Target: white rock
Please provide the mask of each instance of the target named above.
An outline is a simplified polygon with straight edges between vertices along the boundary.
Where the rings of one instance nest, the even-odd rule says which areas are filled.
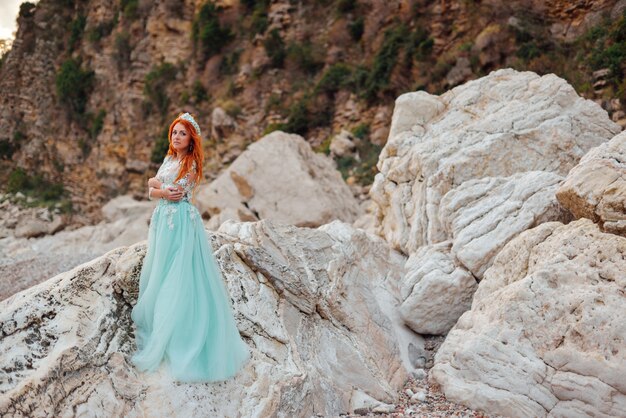
[[[399,301],[396,286],[405,260],[383,241],[340,222],[333,222],[318,229],[300,228],[264,222],[238,223],[230,221],[223,224],[220,232],[208,235],[233,303],[238,327],[253,353],[251,362],[231,380],[217,384],[178,384],[170,380],[164,367],[153,373],[139,373],[127,360],[134,348],[130,311],[135,302],[141,261],[145,254],[145,241],[127,248],[120,248],[0,302],[0,368],[6,373],[0,383],[0,415],[5,416],[28,409],[30,416],[73,415],[106,416],[119,413],[125,416],[205,416],[209,407],[212,416],[313,416],[335,416],[349,411],[366,394],[389,411],[408,376],[407,349],[408,344],[423,346],[423,340],[411,333],[403,334],[401,321],[387,313],[394,312]]]
[[[275,131],[252,144],[212,183],[198,192],[197,205],[204,217],[209,219],[207,226],[211,229],[217,229],[225,220],[254,221],[261,219],[269,219],[288,224],[313,227],[324,224],[336,219],[348,222],[354,221],[360,213],[359,204],[329,157],[313,152],[309,144],[301,136]]]
[[[424,369],[419,368],[421,369],[416,369],[412,372],[412,376],[416,379],[418,380],[422,380],[426,378],[427,375]]]
[[[127,195],[121,195],[112,199],[103,206],[101,210],[105,220],[109,222],[114,222],[122,218],[131,218],[135,219],[138,217],[145,217],[146,214],[150,215],[155,206],[155,201],[138,201]]]
[[[339,157],[345,156],[350,154],[354,152],[356,145],[353,137],[349,131],[342,130],[338,135],[334,136],[331,142],[329,147],[331,155]]]
[[[557,192],[557,197],[561,204],[569,209],[577,218],[585,217],[599,223],[605,230],[615,233],[626,235],[626,179],[624,175],[626,171],[626,132],[622,132],[608,142],[604,143],[588,152],[581,160],[579,164],[570,171],[564,183]]]
[[[471,310],[465,313],[450,332],[436,355],[431,377],[439,384],[448,399],[488,413],[514,417],[625,416],[626,410],[626,351],[624,345],[626,326],[622,315],[626,310],[626,296],[623,291],[626,286],[626,238],[604,233],[587,218],[566,225],[556,222],[549,222],[524,232],[505,246],[486,273],[475,295]]]
[[[622,129],[610,120],[606,112],[594,102],[581,98],[566,81],[552,74],[541,76],[534,73],[505,69],[492,72],[488,76],[468,82],[439,96],[434,96],[422,91],[402,95],[396,101],[389,138],[381,153],[377,166],[380,172],[375,178],[370,194],[377,205],[378,233],[394,246],[408,255],[422,245],[444,241],[450,238],[444,229],[439,214],[440,202],[445,194],[469,180],[487,177],[507,177],[519,172],[542,170],[564,176],[588,150],[613,137]]]
[[[24,234],[18,229],[16,236],[0,241],[0,273],[5,280],[0,281],[0,300],[55,275],[102,255],[115,248],[132,244],[147,239],[150,216],[157,201],[145,202],[136,201],[129,196],[120,196],[105,204],[102,210],[105,220],[96,225],[85,226],[77,229],[59,231],[64,225],[62,218],[58,216],[51,222],[36,220],[40,225],[39,238],[23,238]]]
[[[469,309],[477,283],[473,276],[464,268],[456,263],[450,253],[450,242],[446,242],[429,246],[422,247],[410,256],[405,267],[406,273],[401,280],[401,296],[403,301],[400,307],[399,312],[406,324],[418,333],[427,334],[444,334],[453,326],[462,313]]]
[[[425,402],[427,398],[426,392],[424,391],[419,391],[413,395],[410,400],[414,403],[417,402]]]
[[[467,181],[449,192],[442,198],[439,213],[446,234],[453,239],[452,253],[456,259],[476,277],[481,279],[485,271],[491,264],[495,256],[506,243],[523,231],[546,221],[563,221],[569,219],[555,198],[556,190],[563,178],[555,173],[539,171],[521,172],[508,177],[488,177]]]
[[[377,413],[391,413],[395,411],[396,406],[393,404],[386,404],[382,403],[372,408],[372,412]]]

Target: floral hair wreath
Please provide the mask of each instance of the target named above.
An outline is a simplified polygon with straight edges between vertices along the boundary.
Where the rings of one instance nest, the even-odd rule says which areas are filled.
[[[187,112],[184,113],[178,118],[186,120],[192,124],[196,132],[199,136],[201,136],[201,132],[200,128],[198,124],[195,120],[192,115]]]

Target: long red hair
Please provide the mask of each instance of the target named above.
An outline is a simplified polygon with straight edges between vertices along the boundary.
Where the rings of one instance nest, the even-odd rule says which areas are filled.
[[[202,144],[202,139],[193,126],[189,121],[180,118],[184,113],[180,113],[174,121],[169,125],[168,136],[169,146],[167,154],[176,157],[176,151],[172,144],[172,132],[174,127],[177,123],[181,123],[189,134],[190,138],[189,146],[193,148],[183,158],[179,172],[175,181],[179,180],[187,174],[192,168],[193,162],[196,162],[196,175],[195,180],[194,193],[202,178],[204,154]]]

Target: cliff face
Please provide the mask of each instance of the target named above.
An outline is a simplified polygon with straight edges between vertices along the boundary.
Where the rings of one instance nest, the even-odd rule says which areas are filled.
[[[316,2],[262,1],[224,1],[213,3],[185,0],[143,2],[128,0],[41,0],[35,7],[22,7],[17,36],[0,69],[0,180],[16,189],[38,174],[52,183],[62,184],[75,209],[75,223],[89,223],[99,219],[101,204],[121,193],[144,194],[145,182],[163,156],[163,130],[182,108],[196,113],[205,133],[208,177],[212,178],[244,148],[269,130],[278,128],[302,134],[319,150],[327,150],[329,139],[343,128],[363,132],[369,142],[381,145],[386,141],[394,98],[400,93],[421,89],[436,93],[505,65],[543,72],[564,70],[558,55],[553,62],[541,55],[546,42],[538,40],[547,34],[551,46],[577,39],[599,23],[617,21],[626,5],[626,1],[516,1],[512,2],[484,1],[329,1]],[[593,83],[589,66],[579,73],[559,75],[575,77],[580,87]],[[603,98],[602,90],[588,89],[587,95]]]

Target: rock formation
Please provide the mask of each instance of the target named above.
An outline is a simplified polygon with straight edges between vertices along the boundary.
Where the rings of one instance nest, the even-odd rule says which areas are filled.
[[[400,311],[407,324],[418,333],[442,334],[449,330],[464,310],[469,308],[473,290],[504,245],[521,232],[547,221],[568,221],[571,215],[558,204],[555,193],[563,178],[587,151],[614,136],[620,129],[596,103],[581,98],[566,81],[553,75],[539,76],[535,73],[500,70],[436,96],[421,91],[402,95],[397,99],[388,140],[378,162],[379,171],[369,195],[376,204],[373,229],[395,247],[410,256],[401,288],[404,301]],[[360,219],[358,225],[368,225],[365,219]]]
[[[130,311],[136,299],[139,273],[146,243],[114,249],[103,256],[19,293],[0,303],[0,369],[5,377],[0,382],[0,416],[41,416],[88,413],[93,416],[206,416],[207,411],[216,416],[330,416],[371,405],[392,402],[423,346],[422,340],[402,326],[394,307],[398,305],[397,284],[405,259],[381,240],[338,221],[313,229],[275,224],[269,221],[242,223],[227,221],[218,232],[208,234],[234,305],[238,327],[253,351],[252,361],[234,379],[214,384],[179,384],[169,380],[165,365],[154,374],[139,373],[127,361],[135,346]]]
[[[103,219],[100,223],[71,230],[64,230],[52,235],[47,235],[41,238],[22,238],[10,236],[0,241],[0,301],[17,292],[39,283],[49,278],[102,255],[115,248],[130,245],[147,238],[149,219],[155,202],[139,202],[128,196],[118,196],[102,207]]]
[[[359,204],[330,159],[324,155],[313,152],[309,144],[298,135],[275,131],[252,144],[214,181],[198,193],[197,205],[204,218],[208,220],[207,226],[212,229],[217,229],[225,220],[252,221],[263,219],[271,219],[287,224],[314,227],[324,224],[336,219],[352,223],[360,213]]]
[[[607,142],[593,149],[584,156],[578,165],[571,170],[564,183],[558,190],[556,195],[560,203],[574,214],[577,218],[585,217],[599,223],[602,228],[610,232],[626,235],[626,131]]]
[[[626,286],[626,238],[604,233],[590,220],[582,219],[566,225],[556,222],[549,222],[524,232],[505,246],[479,285],[470,310],[461,317],[437,353],[431,374],[441,386],[448,398],[476,409],[511,417],[625,416],[626,412],[626,352],[624,348],[626,329],[621,314],[626,308],[626,297],[623,291]]]
[[[440,242],[450,238],[439,213],[441,201],[445,194],[467,181],[487,177],[507,177],[520,172],[545,171],[565,176],[588,150],[608,140],[622,129],[608,118],[606,112],[593,102],[581,98],[566,81],[552,74],[543,76],[528,72],[519,72],[509,69],[495,71],[486,76],[457,87],[437,97],[422,91],[404,94],[397,99],[389,138],[379,158],[377,175],[371,191],[372,198],[378,205],[379,233],[396,248],[408,254],[423,245]]]

